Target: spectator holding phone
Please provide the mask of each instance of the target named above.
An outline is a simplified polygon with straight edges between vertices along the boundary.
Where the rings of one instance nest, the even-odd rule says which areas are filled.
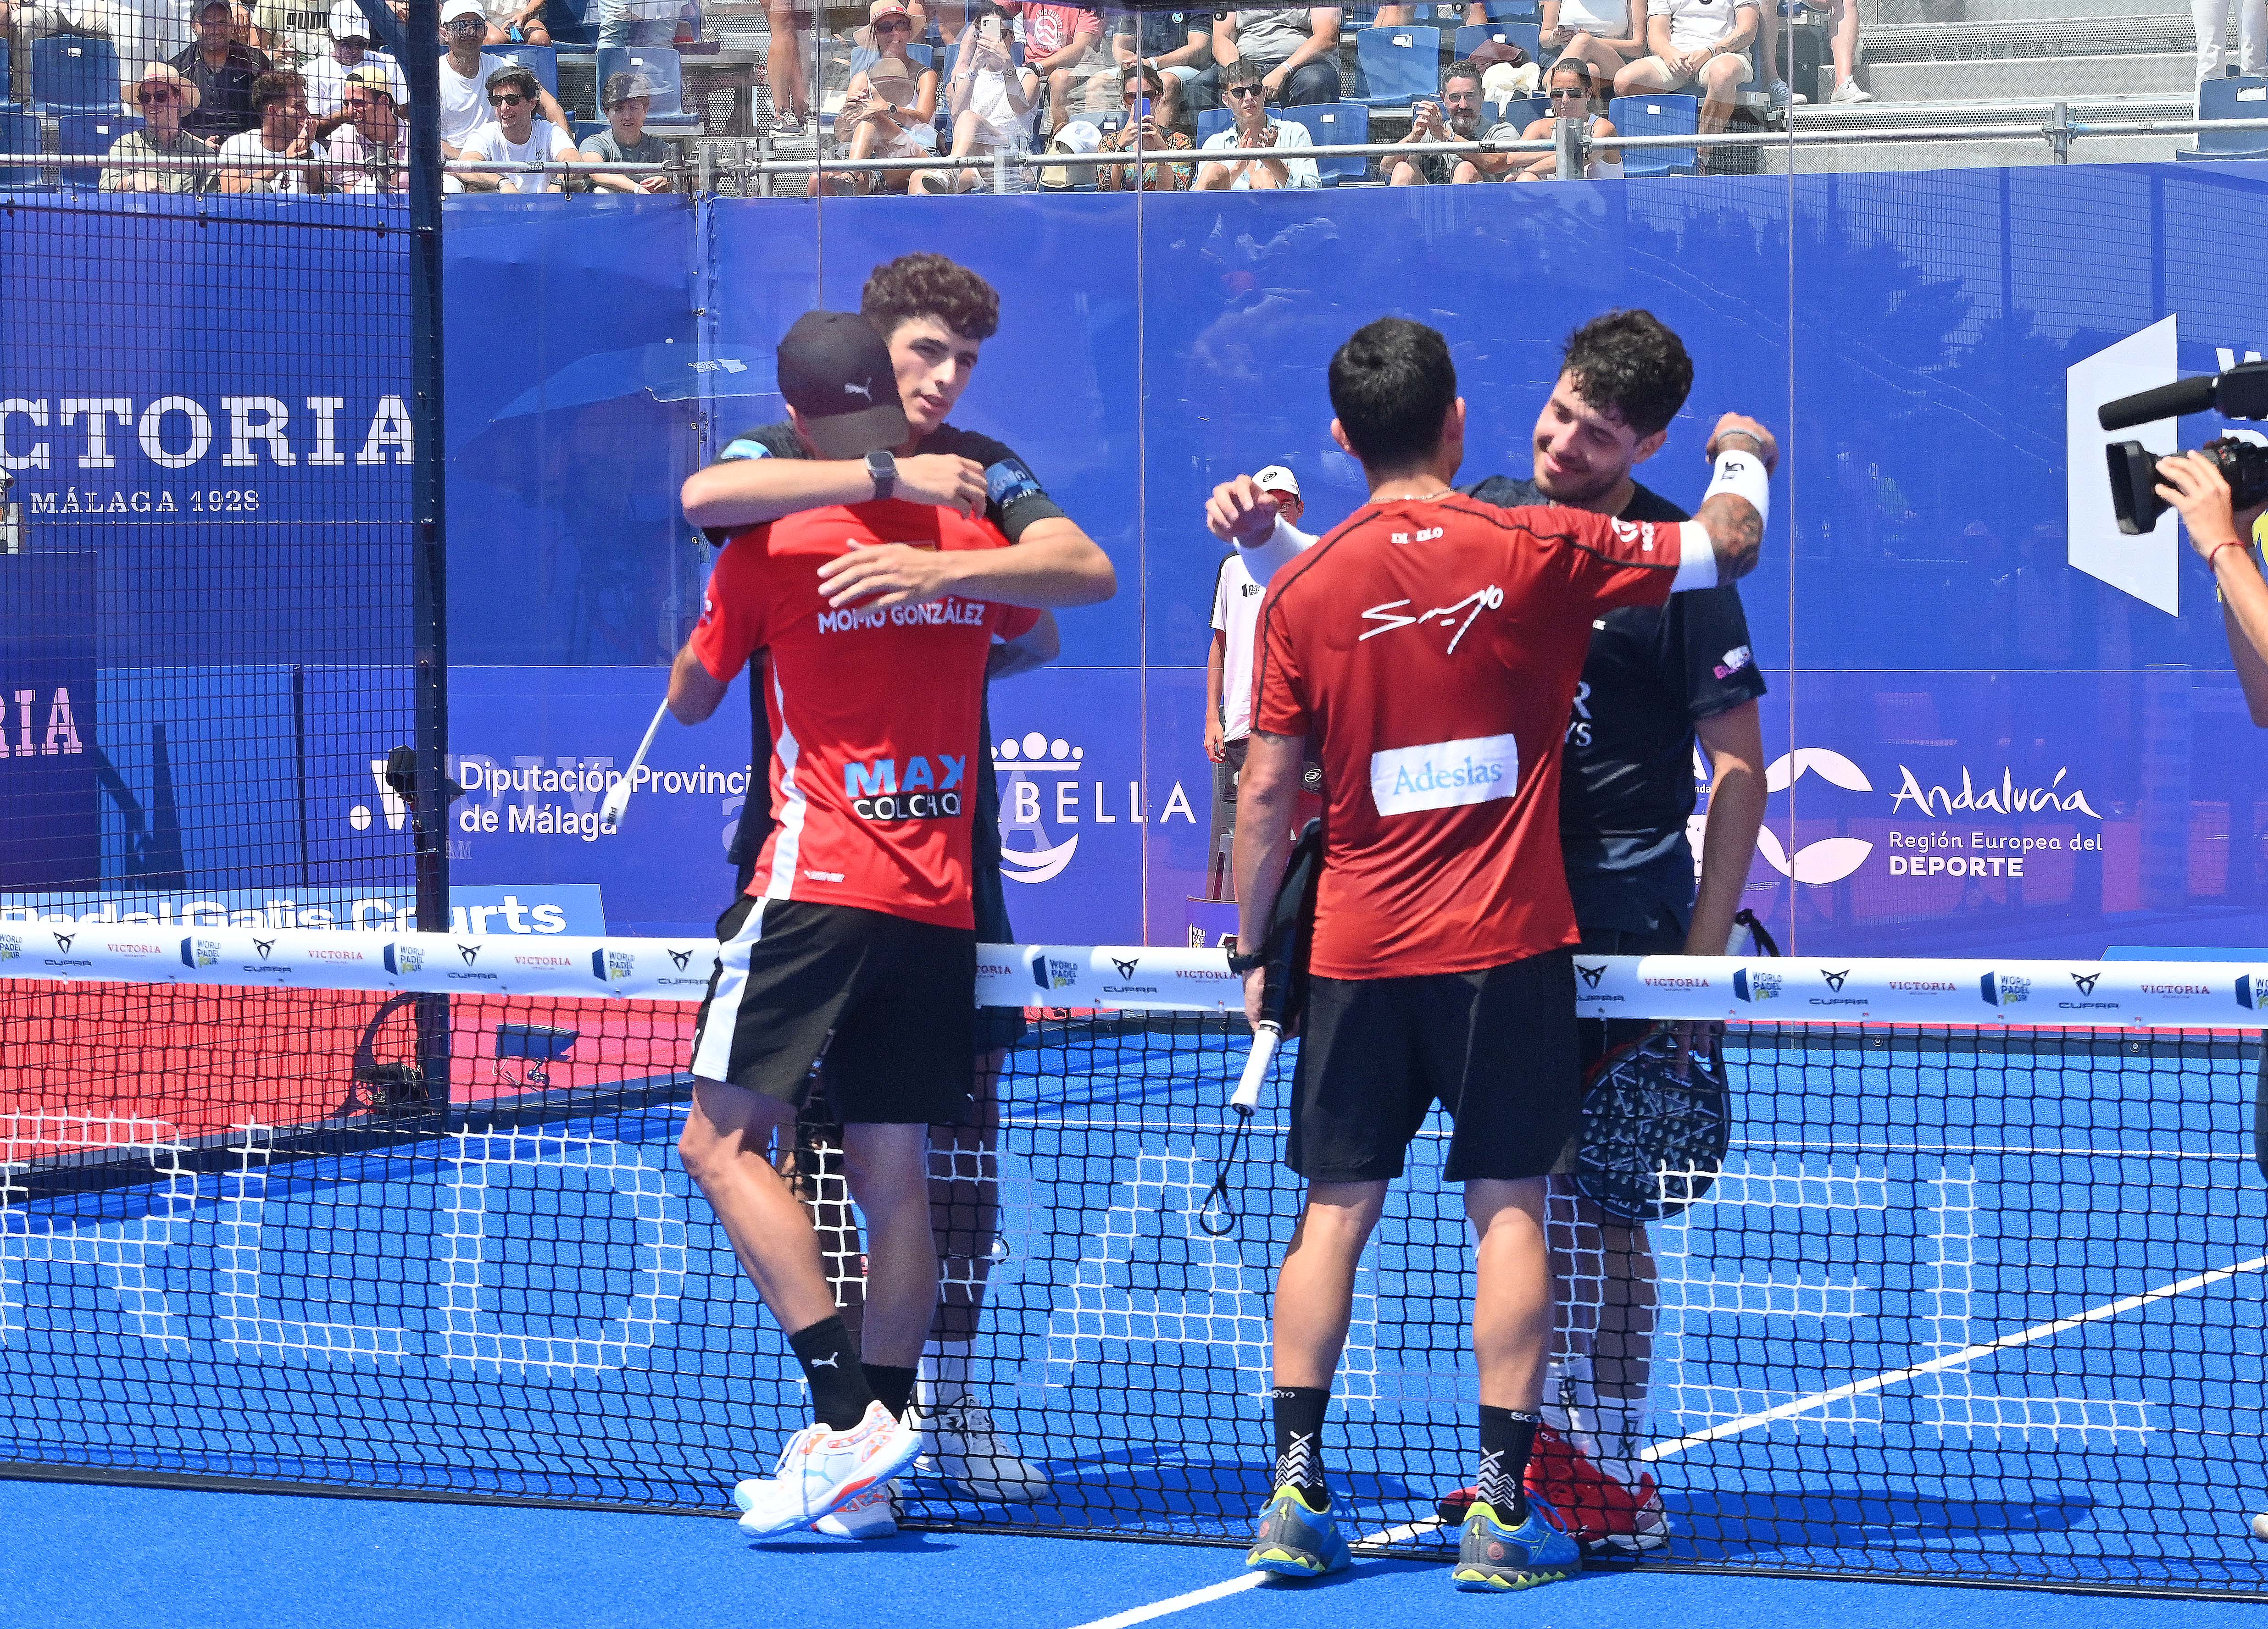
[[[1646,39],[1647,14],[1644,0],[1543,0],[1540,42],[1543,53],[1559,52],[1563,62],[1572,57],[1588,62],[1604,81],[1610,82],[1624,67],[1648,55]]]
[[[1482,69],[1470,60],[1459,60],[1442,71],[1440,102],[1420,100],[1413,106],[1411,128],[1403,139],[1405,143],[1470,142],[1478,138],[1482,112]],[[1447,184],[1454,180],[1463,158],[1454,153],[1420,152],[1388,161],[1386,178],[1388,186]]]
[[[990,0],[973,0],[970,20],[961,35],[948,97],[953,122],[952,157],[988,162],[995,153],[1020,154],[1027,146],[1027,130],[1033,104],[1025,82],[1014,69],[1001,15]],[[983,182],[983,176],[974,165],[967,169],[917,171],[918,188],[934,194],[975,191]],[[1012,170],[1008,187],[1021,191],[1022,177]]]
[[[1622,68],[1613,82],[1617,95],[1674,92],[1694,87],[1703,97],[1697,126],[1703,134],[1722,133],[1729,122],[1734,91],[1751,76],[1755,65],[1749,53],[1760,25],[1758,0],[1648,0],[1647,55]],[[1704,173],[1711,168],[1708,150],[1702,150],[1699,167]]]
[[[1138,146],[1145,154],[1158,151],[1185,152],[1193,147],[1189,136],[1162,114],[1168,83],[1157,70],[1145,63],[1130,66],[1122,78],[1125,122],[1103,143],[1112,151],[1134,151]],[[1098,184],[1101,190],[1186,190],[1191,185],[1194,166],[1189,163],[1146,161],[1138,166],[1132,164],[1098,166]]]

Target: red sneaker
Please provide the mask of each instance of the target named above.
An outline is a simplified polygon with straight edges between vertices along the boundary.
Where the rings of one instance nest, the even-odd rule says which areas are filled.
[[[1623,1482],[1549,1425],[1539,1427],[1525,1478],[1528,1490],[1553,1505],[1580,1546],[1587,1551],[1639,1554],[1665,1544],[1671,1531],[1655,1482],[1643,1473],[1635,1486]],[[1466,1486],[1438,1500],[1436,1511],[1449,1526],[1462,1523],[1477,1496],[1476,1489]]]

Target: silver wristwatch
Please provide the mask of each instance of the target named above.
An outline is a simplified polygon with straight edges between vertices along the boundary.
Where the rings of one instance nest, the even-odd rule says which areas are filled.
[[[874,483],[873,499],[877,501],[889,499],[894,494],[897,480],[897,468],[894,454],[888,451],[874,451],[865,455],[865,465]]]

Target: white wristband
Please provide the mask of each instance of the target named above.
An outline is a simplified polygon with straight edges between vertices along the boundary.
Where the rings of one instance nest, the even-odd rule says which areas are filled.
[[[1680,563],[1670,591],[1675,594],[1717,586],[1718,576],[1714,543],[1705,524],[1690,519],[1680,525]]]
[[[1769,525],[1769,475],[1761,459],[1747,451],[1729,449],[1718,456],[1713,477],[1704,495],[1704,501],[1720,493],[1731,493],[1747,502],[1758,513],[1760,525]]]

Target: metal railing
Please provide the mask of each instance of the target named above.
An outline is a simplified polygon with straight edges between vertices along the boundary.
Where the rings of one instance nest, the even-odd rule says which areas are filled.
[[[1008,172],[1172,163],[1197,167],[1272,154],[1278,158],[1555,157],[1555,175],[1578,180],[1594,155],[1631,151],[1808,149],[1854,144],[2042,140],[2058,164],[2070,161],[2075,144],[2094,138],[2268,132],[2268,118],[2218,121],[2141,119],[2082,121],[2071,118],[2069,103],[2057,103],[2046,121],[1883,127],[1851,129],[1594,136],[1572,121],[1562,121],[1554,139],[1339,143],[1282,149],[1130,147],[1090,153],[1000,150],[984,154],[906,158],[782,158],[769,138],[703,139],[697,164],[449,160],[445,168],[456,175],[663,176],[697,182],[696,191],[716,191],[720,182],[769,194],[772,178],[954,171],[990,171],[996,190],[1006,190]],[[309,158],[274,159],[250,167],[214,158],[135,155],[113,163],[107,154],[24,154],[16,167],[29,169],[203,170],[216,176],[287,169],[358,173],[371,166]]]

